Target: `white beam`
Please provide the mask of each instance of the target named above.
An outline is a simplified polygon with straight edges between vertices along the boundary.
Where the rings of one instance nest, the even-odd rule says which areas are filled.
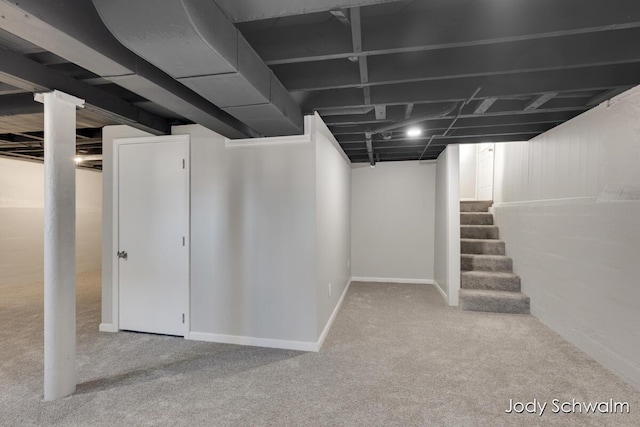
[[[484,114],[497,100],[497,98],[485,98],[481,103],[475,110],[473,114]]]
[[[346,26],[350,26],[350,22],[348,14],[348,10],[344,9],[340,9],[336,10],[331,10],[330,13],[344,25]]]
[[[538,109],[541,106],[553,98],[557,95],[557,93],[551,92],[549,93],[545,93],[540,95],[536,97],[532,100],[524,107],[524,111],[530,111]]]
[[[406,104],[404,117],[406,119],[409,119],[412,113],[412,112],[414,105],[413,103]]]
[[[608,100],[634,87],[635,86],[625,86],[617,88],[605,91],[602,93],[593,97],[587,101],[587,106],[592,107],[598,105],[603,102]]]
[[[376,105],[375,107],[375,111],[376,119],[379,120],[385,120],[386,118],[386,105]]]
[[[45,189],[44,266],[44,400],[49,401],[59,399],[72,394],[76,388],[75,358],[76,340],[76,281],[75,205],[76,193],[75,189],[76,117],[76,107],[84,107],[84,100],[56,91],[35,95],[35,100],[44,104]]]

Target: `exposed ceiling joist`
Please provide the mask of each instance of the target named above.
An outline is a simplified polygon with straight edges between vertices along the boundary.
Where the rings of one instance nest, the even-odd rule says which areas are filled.
[[[21,136],[37,142],[44,142],[45,139],[43,135],[38,135],[34,133],[33,133],[16,132],[15,134],[19,136]]]
[[[11,115],[11,116],[16,115],[42,113],[43,111],[43,104],[34,102],[33,93],[21,93],[17,94],[4,95],[0,96],[0,117]],[[0,70],[2,66],[0,62]]]
[[[348,10],[344,9],[338,9],[336,10],[331,10],[330,13],[344,25],[347,26],[351,25],[350,24],[350,19],[348,14]]]
[[[497,76],[481,78],[465,78],[436,81],[415,82],[371,87],[371,103],[376,104],[396,105],[400,104],[463,101],[478,85],[483,87],[482,94],[484,98],[498,98],[520,96],[531,96],[542,93],[593,90],[605,90],[637,84],[640,71],[640,63],[633,64],[595,67],[584,70],[579,73],[567,71],[547,71],[531,73],[523,73],[518,80],[518,84],[514,85],[507,79]],[[359,89],[323,90],[309,103],[308,108],[313,109],[362,106],[362,98],[359,94]]]
[[[371,105],[371,91],[369,86],[363,88],[363,95],[364,105]]]
[[[501,125],[482,127],[461,127],[454,125],[447,136],[458,137],[471,137],[486,134],[490,135],[507,134],[540,133],[544,132],[555,126],[557,123],[542,123],[538,124],[510,125]],[[414,142],[427,140],[433,136],[442,136],[448,128],[443,126],[435,127],[429,127],[425,129],[420,137],[407,137],[404,132],[393,132],[385,142],[394,142],[399,141]],[[356,144],[363,141],[363,133],[354,134],[337,134],[336,137],[341,144],[349,143]]]
[[[355,7],[350,10],[351,35],[353,50],[356,54],[362,51],[361,13],[359,7]],[[358,56],[359,82],[360,84],[356,87],[362,87],[362,85],[367,84],[369,80],[368,65],[366,56]],[[365,86],[363,89],[363,97],[365,105],[371,104],[371,93],[369,88]],[[379,112],[376,108],[376,114]]]
[[[403,121],[377,126],[370,131],[364,133],[377,134],[382,133],[396,129],[410,126],[430,119],[446,117],[448,115],[454,110],[457,104],[455,102],[450,104],[442,104],[430,106],[431,107],[428,111],[424,111],[421,115]]]
[[[558,124],[570,119],[586,109],[586,107],[571,111],[553,111],[537,110],[527,113],[506,112],[500,115],[496,114],[478,115],[471,113],[461,115],[456,128],[467,127],[481,127],[488,126],[551,123]],[[378,123],[374,116],[371,120],[365,120],[359,121],[359,116],[329,116],[324,119],[326,123],[331,129],[334,134],[357,133],[361,133],[371,124]],[[429,119],[425,120],[425,126],[436,128],[445,128],[448,124],[451,117]],[[388,112],[387,118],[390,122],[403,120],[402,116]]]
[[[497,100],[497,98],[487,98],[482,101],[474,111],[474,114],[482,114],[486,112]]]
[[[373,153],[372,135],[369,133],[365,133],[365,141],[367,153],[371,167],[375,166],[374,151]]]
[[[581,10],[585,7],[583,0],[565,0],[560,3],[556,0],[518,1],[516,6],[500,10],[502,18],[497,26],[494,13],[486,13],[496,7],[495,0],[477,0],[465,4],[465,13],[460,14],[460,2],[439,2],[429,9],[412,11],[391,16],[373,16],[368,18],[366,30],[363,34],[363,39],[367,40],[367,47],[360,55],[375,55],[503,43],[526,40],[545,39],[623,29],[640,27],[640,9],[634,1],[617,2],[614,8],[607,0],[590,0],[589,8],[600,13],[564,13],[568,10]],[[268,65],[343,58],[351,56],[352,52],[342,43],[332,44],[323,36],[332,31],[329,25],[322,24],[285,27],[266,32],[262,31],[246,32],[247,38]],[[468,28],[468,31],[451,31],[450,22],[456,22],[456,28]]]
[[[537,96],[528,103],[524,108],[525,111],[531,111],[536,109],[543,105],[549,101],[557,95],[557,93],[545,93],[538,96]]]
[[[366,84],[377,85],[403,82],[500,75],[509,79],[517,78],[517,74],[538,71],[555,71],[640,62],[640,28],[631,30],[617,31],[605,34],[592,34],[563,38],[554,42],[553,54],[549,54],[547,40],[522,41],[496,45],[482,45],[456,49],[367,57],[368,72]],[[328,61],[306,62],[273,66],[274,71],[289,90],[324,90],[328,89],[358,87],[364,83],[351,65],[342,59]]]
[[[361,115],[369,113],[373,110],[373,106],[364,106],[366,107],[342,108],[334,108],[324,109],[320,112],[322,116],[329,116],[356,115]]]
[[[164,134],[170,130],[170,125],[165,119],[141,109],[115,96],[54,70],[50,69],[20,55],[0,48],[0,73],[4,79],[10,79],[27,91],[59,90],[85,100],[85,108],[107,117],[112,117],[115,121],[125,124],[156,134]]]
[[[605,91],[600,94],[595,96],[587,101],[587,106],[591,107],[595,106],[616,96],[632,88],[634,86],[624,86]]]
[[[394,2],[399,0],[266,0],[216,0],[216,3],[221,7],[232,22],[243,22],[260,20],[284,17],[288,16],[329,11],[340,9]]]
[[[498,0],[405,0],[383,5],[374,0],[213,0],[225,7],[243,9],[257,17],[261,9],[274,15],[259,22],[238,22],[235,27],[220,13],[231,28],[238,29],[272,70],[294,99],[307,113],[318,111],[353,162],[435,159],[447,144],[527,140],[640,83],[640,2],[623,0],[612,5],[610,0],[548,0],[510,0],[508,6]],[[52,3],[42,0],[0,1],[0,15],[5,16],[0,33],[8,27],[16,35],[3,46],[67,77],[103,90],[153,114],[173,120],[192,120],[207,126],[209,112],[198,89],[181,98],[184,88],[181,78],[201,78],[197,64],[174,60],[184,43],[170,44],[180,38],[169,35],[168,41],[157,45],[170,64],[183,64],[193,74],[177,76],[154,61],[155,67],[123,48],[105,29],[93,5],[98,4],[122,11],[110,1],[60,0]],[[1,97],[28,89],[30,83],[14,77],[0,83],[0,140],[0,151],[12,150],[24,155],[41,156],[41,112],[34,113],[29,93],[12,98]],[[140,8],[142,18],[150,7],[174,23],[176,2],[147,0]],[[78,144],[83,141],[82,154],[99,155],[100,146],[94,142],[100,134],[77,132]],[[133,34],[149,35],[129,13],[116,15],[129,23]],[[412,122],[422,127],[422,137],[409,140],[403,128]],[[4,100],[21,101],[5,114],[25,113],[20,116],[2,116]],[[96,127],[103,125],[96,114],[86,117],[83,126]],[[188,0],[179,3],[204,8],[212,6],[212,1]],[[456,110],[429,117],[431,110],[453,105]],[[209,98],[208,106],[219,105],[217,98]],[[132,49],[144,58],[147,50]],[[471,92],[481,97],[468,102]],[[177,26],[189,29],[189,22]]]
[[[414,105],[413,103],[409,103],[405,108],[404,117],[404,119],[409,119],[411,116],[413,109]]]

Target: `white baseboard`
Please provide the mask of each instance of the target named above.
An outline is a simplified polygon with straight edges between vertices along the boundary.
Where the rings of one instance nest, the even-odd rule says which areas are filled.
[[[303,351],[318,352],[318,342],[297,341],[283,340],[231,335],[196,332],[189,332],[185,338],[191,340],[230,344],[274,348]]]
[[[231,335],[196,332],[189,332],[184,339],[229,344],[244,345],[293,350],[312,352],[318,352],[322,346],[346,296],[348,290],[352,280],[349,280],[324,329],[317,342],[283,340]]]
[[[438,283],[434,280],[433,283],[435,287],[439,292],[447,304],[448,306],[449,304],[449,302],[447,294],[444,291]]]
[[[435,284],[434,280],[430,279],[418,279],[396,278],[392,278],[370,277],[352,277],[351,280],[353,282],[364,282],[389,283],[412,284]]]
[[[345,298],[346,295],[352,281],[352,279],[350,279],[346,286],[328,321],[323,331],[318,340],[317,344],[317,348],[316,352],[320,350],[337,315]]]
[[[118,332],[118,328],[116,328],[114,324],[110,323],[101,323],[99,326],[99,331],[104,332],[109,332],[113,333]]]

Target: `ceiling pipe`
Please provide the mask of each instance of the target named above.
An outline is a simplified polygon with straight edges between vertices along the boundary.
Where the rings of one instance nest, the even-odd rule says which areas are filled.
[[[372,141],[372,134],[369,132],[365,132],[366,144],[367,152],[369,160],[371,167],[375,167],[375,162],[376,164],[374,157]]]

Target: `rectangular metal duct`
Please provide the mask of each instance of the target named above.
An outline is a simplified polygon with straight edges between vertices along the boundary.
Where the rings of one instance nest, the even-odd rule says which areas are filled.
[[[265,136],[289,135],[303,132],[303,117],[299,107],[286,90],[213,0],[135,0],[94,0],[97,9],[106,26],[122,44],[141,57],[156,66],[228,113]]]

